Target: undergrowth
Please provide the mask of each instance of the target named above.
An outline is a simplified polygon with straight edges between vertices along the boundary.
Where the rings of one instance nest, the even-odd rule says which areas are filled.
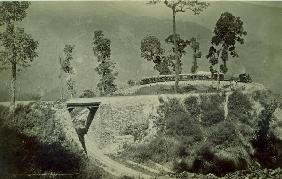
[[[77,176],[85,176],[89,175],[89,171],[92,171],[91,175],[96,174],[98,176],[102,174],[97,167],[92,166],[92,170],[86,170],[89,163],[85,155],[74,142],[68,139],[63,129],[65,127],[59,120],[55,118],[55,111],[52,103],[37,102],[26,105],[17,105],[14,116],[9,112],[9,108],[4,106],[0,106],[0,162],[1,160],[0,172],[3,177],[13,174],[31,174],[54,173],[67,173],[80,174]]]
[[[157,111],[157,119],[154,124],[158,127],[157,135],[151,140],[126,147],[125,154],[130,158],[138,162],[146,162],[151,160],[158,163],[169,165],[178,173],[185,171],[207,174],[212,173],[218,176],[222,176],[228,173],[238,170],[242,170],[258,166],[258,162],[261,167],[277,167],[276,159],[280,157],[275,148],[275,140],[269,129],[269,123],[274,120],[273,113],[277,107],[277,103],[266,94],[259,94],[249,95],[236,91],[229,95],[227,100],[227,94],[215,94],[198,96],[191,96],[184,99],[174,98],[160,99],[160,105]],[[255,102],[259,102],[264,108],[259,115],[253,107]],[[228,106],[228,115],[225,116],[224,105]]]

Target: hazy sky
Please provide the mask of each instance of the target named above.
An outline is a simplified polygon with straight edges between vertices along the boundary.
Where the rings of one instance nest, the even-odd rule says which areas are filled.
[[[58,57],[63,55],[62,51],[65,44],[72,44],[76,45],[75,52],[75,60],[74,65],[76,69],[76,78],[78,91],[87,88],[94,89],[99,78],[94,70],[98,62],[93,55],[91,46],[94,30],[103,30],[106,36],[112,40],[112,58],[117,64],[119,71],[119,75],[117,81],[119,85],[125,84],[127,80],[132,79],[137,80],[145,76],[158,74],[152,68],[152,63],[146,61],[140,57],[140,40],[147,35],[156,35],[164,44],[164,40],[171,32],[171,11],[163,5],[150,6],[143,2],[33,2],[28,12],[28,16],[21,24],[28,33],[32,34],[33,38],[39,41],[39,58],[34,61],[31,67],[22,72],[18,80],[19,87],[21,92],[36,92],[47,93],[58,88],[60,83],[58,78],[59,72],[59,66]],[[238,60],[230,59],[230,66],[240,70],[245,69],[250,72],[254,79],[279,92],[282,83],[280,71],[282,67],[281,56],[282,58],[282,2],[212,2],[209,8],[200,15],[196,17],[189,12],[177,15],[177,30],[183,37],[188,39],[194,36],[200,38],[201,48],[204,54],[200,62],[201,67],[200,70],[208,70],[208,62],[204,57],[208,49],[212,35],[212,30],[217,20],[222,12],[228,11],[236,16],[240,16],[248,33],[245,40],[245,44],[237,47],[240,57]],[[1,89],[7,89],[10,71],[0,72],[0,84]],[[186,56],[182,59],[185,73],[189,72],[192,60],[189,49]]]

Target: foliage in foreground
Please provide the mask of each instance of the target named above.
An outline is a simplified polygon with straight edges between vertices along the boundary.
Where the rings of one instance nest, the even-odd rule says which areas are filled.
[[[36,174],[47,173],[81,173],[80,175],[88,176],[90,171],[92,172],[91,175],[101,175],[101,172],[96,168],[98,167],[91,165],[92,169],[90,170],[86,170],[89,164],[83,152],[79,148],[75,142],[67,138],[66,134],[63,131],[64,126],[60,122],[55,116],[55,111],[52,107],[53,103],[35,103],[27,105],[18,105],[15,111],[14,118],[9,112],[8,107],[0,106],[0,160],[1,162],[0,173],[4,175],[19,173],[23,174],[28,173]]]
[[[262,100],[263,95],[259,94],[259,100],[252,98],[248,95],[236,91],[228,96],[228,102],[226,94],[215,94],[207,96],[194,97],[190,96],[183,100],[176,98],[160,99],[160,105],[158,111],[158,118],[155,123],[158,128],[158,132],[155,138],[126,148],[126,152],[130,158],[138,162],[146,162],[151,160],[158,163],[169,165],[178,173],[186,171],[205,174],[212,173],[218,176],[222,176],[228,173],[239,170],[243,170],[259,166],[272,168],[278,166],[279,156],[275,147],[276,143],[274,138],[269,129],[269,124],[273,119],[273,113],[277,106],[275,100],[269,100],[270,96],[266,96],[267,100]],[[263,109],[259,112],[254,109],[254,103],[260,101],[262,105]],[[228,110],[228,114],[226,117],[224,108],[227,104]]]

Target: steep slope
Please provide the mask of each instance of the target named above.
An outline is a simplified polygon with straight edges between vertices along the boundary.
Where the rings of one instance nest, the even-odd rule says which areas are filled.
[[[277,106],[277,102],[273,96],[262,88],[255,90],[250,90],[221,93],[195,93],[175,95],[170,94],[160,95],[128,96],[101,98],[95,99],[102,102],[98,110],[87,135],[85,136],[88,150],[92,150],[89,155],[101,162],[106,169],[119,176],[126,174],[127,170],[129,176],[136,176],[140,170],[140,166],[150,173],[145,167],[149,167],[156,171],[160,170],[152,162],[158,163],[177,173],[182,171],[199,172],[204,174],[211,173],[220,176],[238,170],[263,167],[275,167],[280,166],[281,155],[280,151],[274,151],[273,145],[280,145],[282,140],[280,138],[280,110]],[[259,144],[266,141],[269,148],[267,151]],[[274,136],[276,143],[271,137],[261,138],[262,135],[270,136]],[[265,125],[271,126],[271,130],[265,131]],[[85,118],[86,113],[82,111],[81,119]],[[117,172],[120,166],[120,173]],[[273,156],[277,160],[272,160]],[[168,174],[164,171],[163,175]]]

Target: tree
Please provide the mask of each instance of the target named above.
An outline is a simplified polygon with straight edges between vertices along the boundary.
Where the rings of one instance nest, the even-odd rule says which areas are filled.
[[[75,88],[74,81],[72,77],[72,76],[74,73],[74,69],[71,63],[73,60],[73,53],[75,46],[73,45],[65,45],[64,50],[65,57],[62,61],[62,58],[60,58],[61,69],[68,75],[67,84],[67,88],[71,95],[71,99],[72,98],[74,97],[76,92],[75,93]]]
[[[111,43],[110,39],[105,38],[103,33],[104,32],[99,30],[94,32],[94,36],[92,45],[94,54],[97,58],[99,64],[95,69],[100,77],[101,77],[99,82],[97,85],[98,90],[99,88],[100,94],[101,95],[112,95],[117,89],[116,85],[114,82],[115,79],[118,74],[115,70],[115,63],[112,62],[111,57],[111,49],[110,47]]]
[[[200,48],[199,50],[200,45],[196,38],[192,37],[194,38],[191,38],[189,44],[191,48],[193,51],[193,63],[191,69],[191,73],[196,73],[198,68],[197,59],[197,58],[201,58],[201,53]]]
[[[38,41],[34,40],[30,34],[25,33],[23,28],[16,27],[16,22],[22,21],[27,15],[26,10],[29,8],[30,4],[29,2],[19,1],[21,2],[15,1],[11,2],[0,2],[0,26],[4,26],[4,31],[0,33],[0,62],[6,70],[10,65],[12,77],[11,82],[11,109],[14,113],[15,108],[16,94],[16,81],[17,73],[24,68],[28,67],[33,60],[38,56],[36,50],[38,46]]]
[[[59,74],[58,78],[60,79],[60,99],[62,100],[64,97],[64,92],[63,77],[64,70],[63,67],[64,67],[63,64],[64,64],[63,61],[62,57],[59,57],[59,61],[60,65]]]
[[[180,59],[186,54],[185,48],[190,44],[190,41],[182,39],[179,34],[176,34],[176,42],[178,49],[178,60],[179,58],[178,69],[179,73],[183,72],[182,71],[182,63]],[[165,40],[166,43],[172,45],[172,50],[173,54],[171,54],[167,57],[173,62],[172,64],[174,73],[175,71],[176,73],[176,62],[175,49],[176,51],[174,44],[174,35],[172,34],[173,35],[169,35]]]
[[[209,4],[205,2],[201,2],[197,0],[163,0],[165,1],[159,0],[152,0],[148,3],[151,4],[155,4],[161,2],[163,2],[166,6],[167,7],[171,9],[172,13],[172,21],[173,27],[172,25],[173,35],[173,42],[175,49],[178,49],[179,48],[177,42],[176,23],[176,15],[177,13],[186,12],[186,10],[190,10],[191,11],[196,15],[200,14],[203,10],[207,8]],[[175,55],[174,60],[175,58],[175,92],[177,93],[179,88],[178,85],[179,81],[180,67],[181,66],[180,55],[179,50],[174,50]]]
[[[208,55],[206,56],[209,61],[211,64],[210,69],[212,73],[218,73],[217,77],[219,83],[219,71],[225,74],[228,70],[227,65],[229,54],[234,58],[235,57],[239,57],[235,47],[236,43],[244,44],[244,41],[243,36],[247,35],[247,32],[244,30],[243,23],[240,18],[241,17],[236,17],[230,13],[228,12],[224,12],[226,13],[222,13],[216,24],[214,31],[214,35],[212,38],[211,42],[212,46],[210,47]],[[219,68],[218,70],[214,69],[214,65],[218,64]],[[219,58],[220,58],[222,62],[223,63],[219,65]]]
[[[158,71],[160,75],[165,75],[170,74],[172,73],[170,68],[171,66],[171,62],[169,58],[164,55],[165,51],[161,46],[161,43],[157,37],[153,36],[147,36],[141,40],[141,57],[142,57],[148,61],[153,61],[155,65],[154,64],[154,69]]]
[[[82,98],[92,98],[96,96],[94,92],[95,91],[89,90],[91,89],[86,89],[86,91],[85,89],[79,97]]]

